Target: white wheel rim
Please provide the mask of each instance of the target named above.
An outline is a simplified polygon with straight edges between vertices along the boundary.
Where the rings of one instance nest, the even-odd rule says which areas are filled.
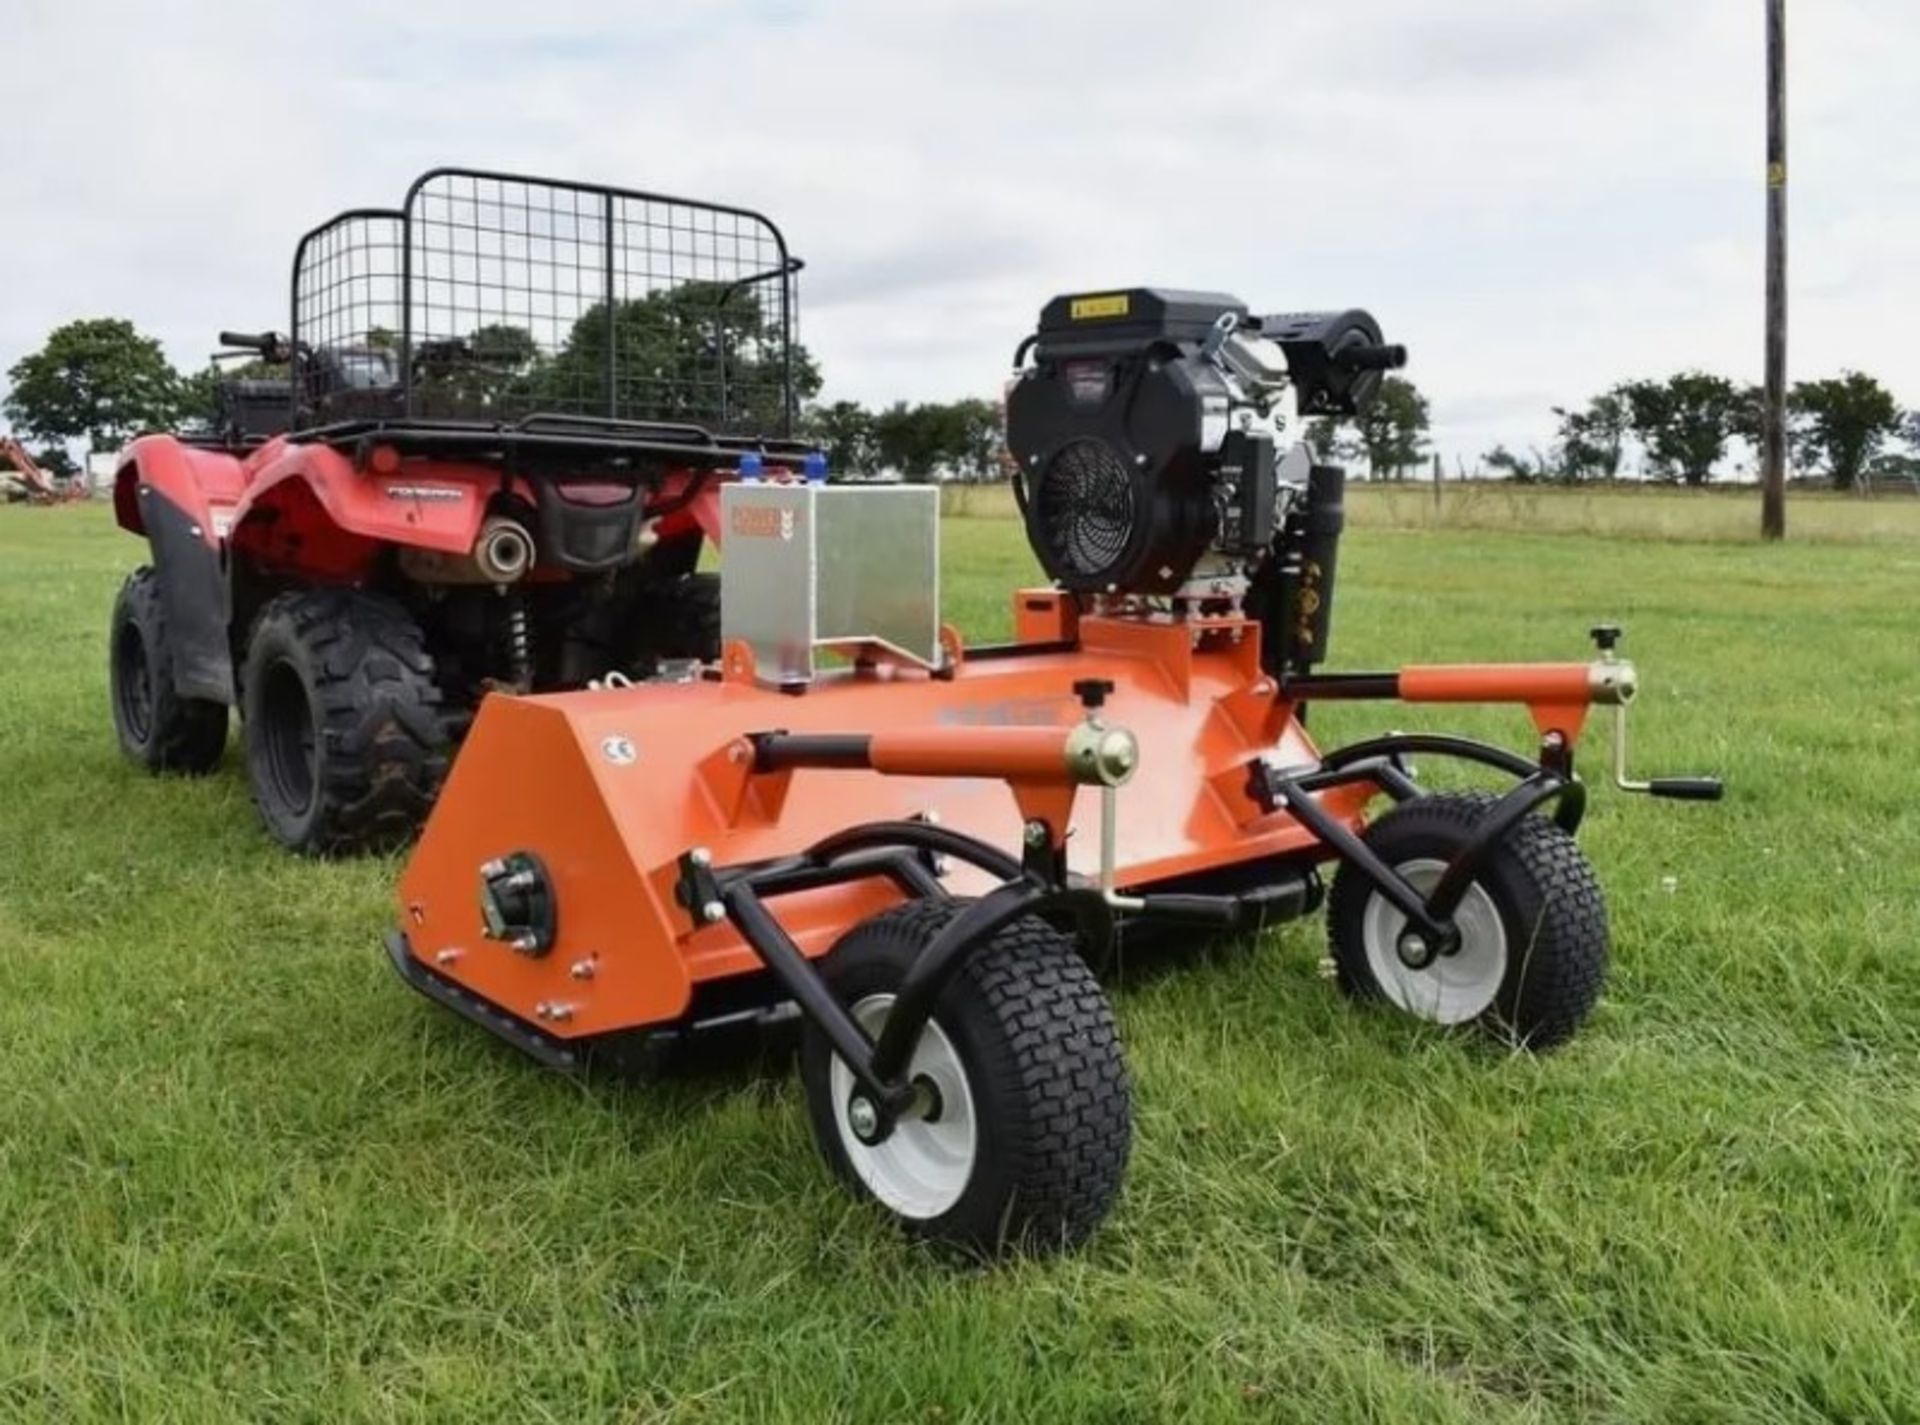
[[[828,1084],[835,1124],[844,1152],[858,1177],[881,1204],[902,1217],[924,1221],[939,1216],[957,1204],[971,1179],[978,1148],[978,1121],[964,1066],[951,1041],[937,1022],[929,1019],[910,1058],[908,1080],[928,1079],[938,1093],[939,1109],[936,1120],[913,1113],[898,1118],[891,1134],[879,1144],[862,1143],[849,1122],[848,1105],[857,1089],[857,1080],[839,1055],[832,1058]],[[877,1037],[895,998],[889,994],[867,996],[853,1007],[852,1015],[870,1035]]]
[[[1478,882],[1471,883],[1453,918],[1462,940],[1454,955],[1438,955],[1425,968],[1411,968],[1401,960],[1397,946],[1408,917],[1376,891],[1370,896],[1362,916],[1362,934],[1367,964],[1378,987],[1391,1003],[1420,1019],[1443,1025],[1456,1025],[1478,1018],[1493,1004],[1506,974],[1508,961],[1507,935],[1496,906]],[[1398,865],[1398,873],[1423,894],[1430,892],[1445,870],[1445,861],[1418,858]]]

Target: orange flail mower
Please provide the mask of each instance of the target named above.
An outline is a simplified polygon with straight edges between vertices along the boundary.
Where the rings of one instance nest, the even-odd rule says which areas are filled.
[[[1051,586],[1014,593],[1016,641],[971,648],[939,620],[937,490],[746,478],[721,488],[723,655],[677,679],[485,698],[399,886],[392,960],[410,984],[558,1068],[643,1039],[797,1009],[804,1033],[799,1065],[817,1141],[834,1172],[922,1237],[982,1251],[1072,1245],[1102,1221],[1118,1192],[1131,1138],[1129,1087],[1111,1012],[1093,968],[1139,927],[1249,932],[1317,909],[1330,862],[1329,936],[1340,987],[1442,1025],[1474,1023],[1537,1048],[1571,1035],[1598,999],[1609,953],[1606,917],[1593,874],[1572,839],[1586,799],[1572,760],[1591,707],[1613,710],[1620,785],[1674,797],[1717,798],[1710,778],[1629,783],[1619,759],[1636,676],[1603,626],[1593,660],[1555,664],[1415,666],[1384,673],[1323,672],[1342,516],[1343,473],[1279,451],[1280,397],[1291,388],[1303,414],[1355,412],[1403,356],[1363,311],[1260,317],[1226,296],[1138,289],[1056,298],[1017,355],[1006,430],[1026,531]],[[1438,734],[1388,735],[1324,751],[1307,734],[1307,704],[1337,699],[1516,703],[1539,733],[1532,755]],[[1504,794],[1427,793],[1413,775],[1411,755],[1463,758],[1513,778]]]

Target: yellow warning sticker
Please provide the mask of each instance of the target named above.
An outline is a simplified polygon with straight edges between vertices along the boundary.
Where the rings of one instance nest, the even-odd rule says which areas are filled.
[[[1102,318],[1125,316],[1129,313],[1129,294],[1116,294],[1080,297],[1072,299],[1070,303],[1070,319],[1074,321]]]

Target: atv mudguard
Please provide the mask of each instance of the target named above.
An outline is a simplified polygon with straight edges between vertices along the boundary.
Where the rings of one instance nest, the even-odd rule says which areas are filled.
[[[246,487],[243,461],[232,453],[191,447],[166,434],[138,437],[121,453],[114,488],[115,519],[122,528],[147,537],[167,619],[174,686],[182,696],[232,703],[234,684],[228,638],[228,593],[222,558],[222,542]]]

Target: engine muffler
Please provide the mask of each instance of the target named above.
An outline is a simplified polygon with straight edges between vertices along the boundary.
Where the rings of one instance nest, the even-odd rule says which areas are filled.
[[[528,530],[516,521],[503,516],[491,516],[484,522],[473,550],[473,563],[485,582],[503,584],[516,582],[531,569],[535,558],[533,539]]]
[[[486,518],[470,552],[463,555],[410,547],[402,548],[399,555],[401,569],[410,579],[427,584],[480,584],[502,586],[516,583],[528,574],[536,561],[536,548],[532,534],[522,523],[509,517],[496,515]]]

